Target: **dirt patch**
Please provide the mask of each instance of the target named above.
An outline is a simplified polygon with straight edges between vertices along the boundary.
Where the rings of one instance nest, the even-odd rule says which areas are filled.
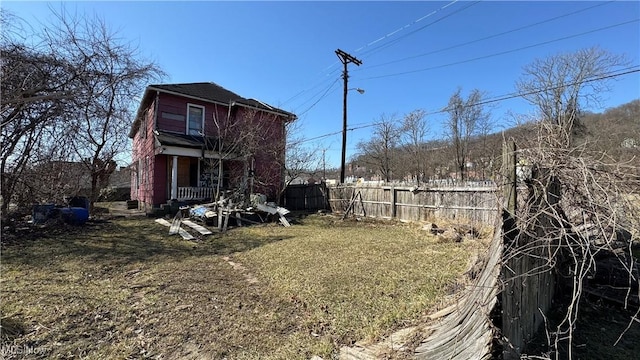
[[[258,283],[258,279],[245,268],[242,264],[235,262],[233,262],[229,256],[224,256],[222,259],[228,263],[233,269],[241,273],[242,273],[246,280],[249,284],[254,284]]]

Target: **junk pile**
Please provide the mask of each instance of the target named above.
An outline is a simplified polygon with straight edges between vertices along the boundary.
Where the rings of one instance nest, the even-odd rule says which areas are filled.
[[[291,226],[286,216],[290,211],[272,202],[266,202],[266,196],[261,194],[252,194],[248,200],[221,197],[220,201],[190,206],[181,206],[171,222],[164,218],[155,220],[160,224],[169,227],[169,235],[178,234],[188,241],[196,238],[185,229],[181,227],[182,224],[202,235],[211,235],[212,231],[197,223],[217,227],[219,232],[226,232],[230,225],[240,227],[246,224],[262,224],[276,218],[285,227]]]
[[[53,204],[35,205],[33,206],[32,217],[33,224],[43,224],[48,221],[60,219],[66,223],[72,225],[83,225],[89,220],[89,209],[90,203],[88,198],[77,196],[69,199],[66,206]]]

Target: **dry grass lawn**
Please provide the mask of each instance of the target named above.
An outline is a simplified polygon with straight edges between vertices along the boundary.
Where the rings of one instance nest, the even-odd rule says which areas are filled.
[[[329,359],[343,346],[359,340],[377,340],[395,330],[417,322],[455,288],[454,284],[467,268],[470,254],[483,246],[479,240],[466,240],[461,243],[440,240],[416,226],[378,221],[342,221],[331,216],[313,215],[288,228],[273,224],[232,229],[225,234],[212,235],[195,242],[168,235],[166,228],[147,218],[126,218],[90,223],[80,228],[63,227],[45,232],[43,236],[17,237],[13,243],[3,245],[1,257],[1,287],[2,347],[4,357],[62,359],[71,358],[256,359],[309,359],[315,354]]]

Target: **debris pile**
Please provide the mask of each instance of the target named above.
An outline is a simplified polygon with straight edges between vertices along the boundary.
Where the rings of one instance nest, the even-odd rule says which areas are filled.
[[[169,227],[169,234],[178,234],[188,241],[196,238],[180,226],[183,224],[201,235],[209,235],[214,233],[203,225],[217,227],[219,232],[226,232],[230,225],[240,227],[246,224],[261,224],[276,218],[285,227],[291,226],[289,220],[285,217],[290,211],[271,202],[266,202],[266,196],[259,194],[252,194],[247,202],[243,199],[234,201],[230,198],[221,197],[220,201],[190,206],[181,206],[171,222],[163,218],[155,220],[160,224]]]

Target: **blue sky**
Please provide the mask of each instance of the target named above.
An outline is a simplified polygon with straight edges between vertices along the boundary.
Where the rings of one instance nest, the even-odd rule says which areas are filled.
[[[383,114],[401,116],[413,110],[423,109],[431,113],[442,109],[453,92],[461,86],[464,95],[474,88],[482,90],[491,98],[515,92],[515,83],[522,73],[522,67],[535,59],[596,45],[615,54],[625,54],[634,70],[640,65],[640,1],[595,2],[591,1],[503,1],[319,2],[297,1],[273,2],[157,2],[71,2],[59,3],[2,1],[1,6],[31,23],[34,28],[51,17],[47,6],[64,7],[79,14],[99,15],[123,38],[137,45],[142,55],[157,62],[168,75],[164,83],[212,81],[245,97],[257,99],[298,114],[306,139],[336,133],[305,143],[326,150],[328,165],[339,166],[342,123],[342,65],[334,51],[339,48],[362,60],[362,66],[349,65],[349,88],[364,88],[365,94],[349,91],[348,102],[349,127],[361,127],[375,122]],[[636,72],[611,81],[612,91],[605,95],[602,105],[587,110],[598,111],[640,98],[640,73]],[[517,98],[494,103],[491,109],[496,131],[511,125],[509,112],[531,114],[534,107]],[[348,132],[347,158],[355,154],[358,141],[369,139],[371,126]],[[430,114],[428,118],[431,138],[442,138],[445,114]]]

